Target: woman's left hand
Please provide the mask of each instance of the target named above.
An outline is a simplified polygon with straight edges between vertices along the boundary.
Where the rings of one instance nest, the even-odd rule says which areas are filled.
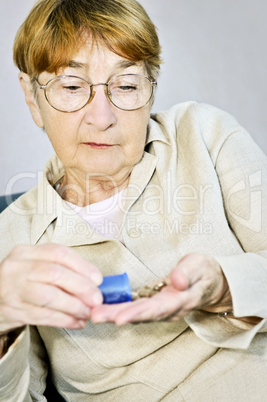
[[[94,323],[109,322],[114,322],[118,325],[122,325],[131,322],[160,321],[158,320],[175,321],[181,319],[193,310],[203,310],[214,313],[232,310],[232,303],[227,281],[217,261],[212,257],[205,254],[193,253],[187,255],[181,259],[177,265],[165,280],[167,284],[159,293],[150,298],[142,298],[132,302],[110,305],[102,305],[94,307],[92,310],[91,318]]]

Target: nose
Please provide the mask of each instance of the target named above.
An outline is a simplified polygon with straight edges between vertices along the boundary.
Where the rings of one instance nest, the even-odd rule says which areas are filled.
[[[107,88],[106,84],[99,83],[92,87],[92,94],[90,99],[88,103],[85,107],[86,112],[85,115],[85,119],[86,123],[94,126],[99,131],[104,131],[116,124],[117,119],[114,113],[114,106],[110,102],[107,96]]]

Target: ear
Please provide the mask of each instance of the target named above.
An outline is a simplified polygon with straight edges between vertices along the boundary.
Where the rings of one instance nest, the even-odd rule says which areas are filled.
[[[33,89],[29,75],[25,73],[21,72],[19,74],[19,79],[21,87],[25,95],[25,100],[27,104],[29,107],[32,117],[34,121],[40,128],[44,128],[43,120],[41,115],[39,106],[35,97]]]

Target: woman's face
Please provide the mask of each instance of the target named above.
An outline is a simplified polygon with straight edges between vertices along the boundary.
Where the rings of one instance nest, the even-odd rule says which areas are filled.
[[[39,126],[43,126],[59,158],[70,176],[81,179],[86,178],[90,174],[104,179],[108,177],[117,182],[121,182],[129,176],[135,164],[139,162],[143,154],[147,132],[151,105],[149,104],[139,110],[131,111],[120,110],[110,103],[105,94],[105,86],[94,86],[95,95],[92,101],[79,111],[68,113],[58,111],[51,107],[45,98],[43,90],[37,89],[37,113],[35,110],[35,121]],[[128,73],[136,73],[145,74],[144,68],[141,63],[131,63],[126,59],[112,52],[100,43],[92,45],[89,41],[77,54],[68,67],[60,71],[59,75],[64,74],[80,76],[91,83],[105,83],[114,75]],[[56,75],[44,72],[39,77],[40,84],[44,84]]]

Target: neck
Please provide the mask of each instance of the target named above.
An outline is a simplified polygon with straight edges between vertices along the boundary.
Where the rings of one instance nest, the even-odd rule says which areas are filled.
[[[65,173],[61,185],[60,194],[63,199],[73,204],[81,207],[102,201],[113,196],[127,187],[129,182],[130,174],[118,182],[114,180],[109,179],[109,180],[98,178],[91,176],[87,177],[86,180],[77,180],[71,175]]]

